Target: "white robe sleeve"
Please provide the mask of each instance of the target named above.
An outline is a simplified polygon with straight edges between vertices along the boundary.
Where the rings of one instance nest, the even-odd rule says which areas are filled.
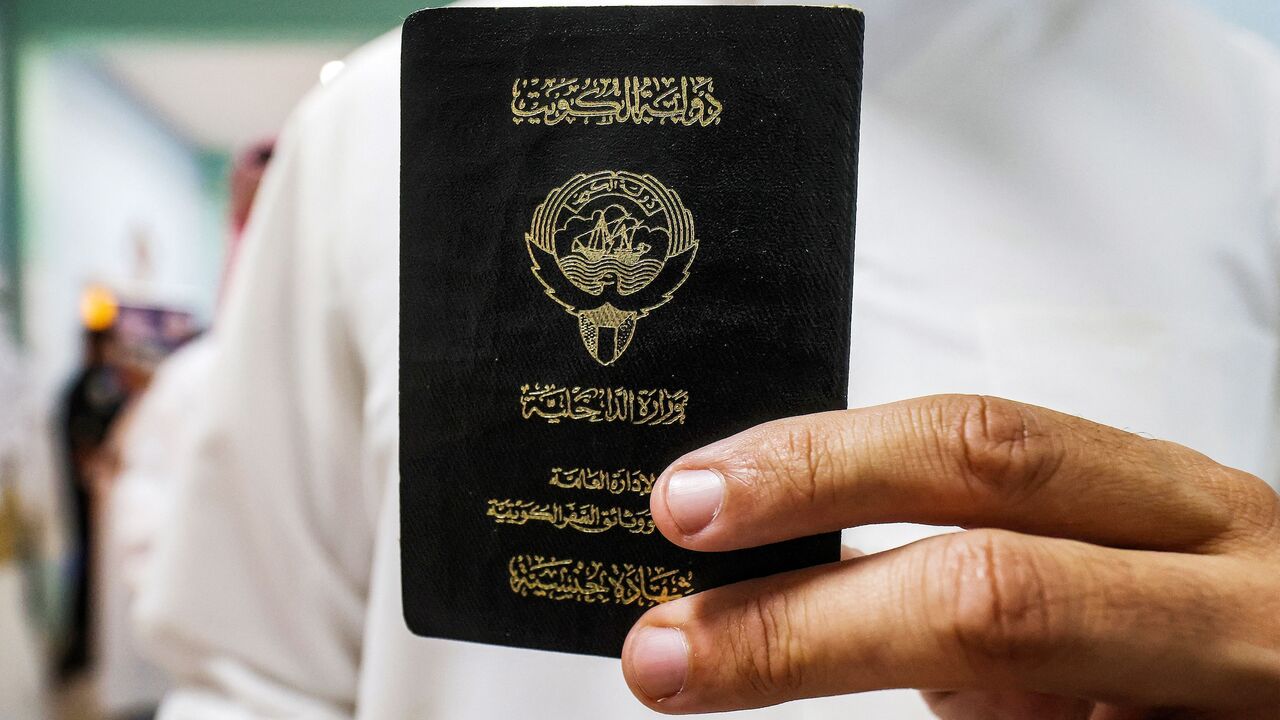
[[[350,331],[349,310],[334,261],[336,242],[352,205],[342,197],[343,90],[323,87],[307,98],[283,133],[245,236],[242,260],[218,325],[216,348],[208,384],[190,412],[194,440],[183,461],[171,515],[157,537],[154,562],[134,611],[143,644],[174,674],[183,688],[166,701],[163,718],[344,718],[353,715],[375,519],[383,483],[369,477],[362,455],[364,371]]]

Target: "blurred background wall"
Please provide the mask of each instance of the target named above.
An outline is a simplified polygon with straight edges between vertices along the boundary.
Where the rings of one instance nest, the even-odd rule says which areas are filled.
[[[52,392],[70,373],[79,355],[80,336],[76,325],[81,287],[87,281],[96,281],[146,302],[186,308],[207,319],[218,277],[217,236],[205,219],[217,197],[204,193],[200,148],[167,126],[130,96],[126,88],[104,73],[97,57],[44,52],[29,59],[24,68],[25,95],[20,120],[23,132],[23,228],[27,239],[22,258],[24,339],[31,356],[45,360],[33,366],[40,389]],[[68,318],[68,323],[47,322],[48,318]]]
[[[10,276],[17,261],[16,223],[14,219],[14,200],[16,195],[13,185],[16,172],[13,160],[14,144],[14,120],[10,111],[13,101],[13,73],[16,67],[14,57],[16,45],[13,30],[13,4],[0,2],[0,333],[9,333],[8,320],[15,315],[17,290],[16,285]]]
[[[106,285],[125,302],[180,308],[207,324],[216,300],[226,233],[227,174],[233,153],[274,134],[301,95],[316,83],[321,67],[392,27],[424,3],[417,0],[224,0],[214,3],[185,0],[0,0],[0,246],[0,312],[24,346],[42,396],[54,394],[78,362],[80,353],[79,296],[88,284]]]

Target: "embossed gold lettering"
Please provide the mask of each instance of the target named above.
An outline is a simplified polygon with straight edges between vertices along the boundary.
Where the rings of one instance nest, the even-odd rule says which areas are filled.
[[[532,501],[508,499],[489,499],[486,514],[499,524],[523,525],[532,522],[545,522],[558,529],[568,529],[591,534],[601,533],[616,528],[635,534],[653,535],[655,526],[648,510],[633,510],[617,507],[603,507],[588,503],[540,503]]]
[[[686,390],[606,388],[573,387],[536,383],[520,385],[521,417],[526,420],[543,420],[554,425],[564,420],[590,422],[609,422],[645,426],[684,425],[689,399]]]
[[[668,123],[675,125],[704,127],[719,124],[724,106],[714,95],[714,78],[703,76],[656,77],[628,76],[603,78],[520,78],[513,82],[511,109],[513,122],[517,124],[548,125],[581,123],[598,125]]]
[[[556,468],[551,469],[549,484],[557,488],[607,492],[614,495],[628,493],[646,496],[650,494],[658,475],[637,470],[620,469],[614,470],[605,470],[589,468]]]
[[[557,601],[573,601],[592,604],[615,604],[648,607],[682,597],[693,592],[693,572],[628,563],[607,563],[531,555],[515,555],[508,563],[509,586],[514,593],[527,597],[531,596]]]

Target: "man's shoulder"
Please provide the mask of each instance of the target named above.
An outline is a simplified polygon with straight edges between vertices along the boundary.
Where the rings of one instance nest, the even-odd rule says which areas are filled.
[[[334,89],[345,89],[350,90],[353,86],[362,87],[371,82],[375,84],[388,78],[398,79],[401,49],[401,28],[396,28],[354,50],[344,61],[344,67],[333,83]]]
[[[349,116],[360,116],[371,113],[383,117],[397,112],[399,107],[400,27],[354,50],[343,60],[343,69],[328,81],[313,88],[300,103],[290,124],[329,124]]]

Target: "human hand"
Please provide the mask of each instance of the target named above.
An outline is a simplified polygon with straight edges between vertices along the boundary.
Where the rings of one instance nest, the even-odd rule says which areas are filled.
[[[860,410],[819,414],[770,422],[690,453],[664,471],[652,493],[652,515],[663,535],[680,546],[701,551],[731,550],[870,523],[913,522],[974,528],[876,554],[715,589],[652,608],[631,630],[623,650],[623,670],[633,693],[652,709],[670,714],[759,707],[801,698],[892,688],[922,688],[935,712],[948,720],[1007,718],[1272,718],[1280,716],[1280,497],[1262,481],[1174,443],[1152,440],[1049,410],[993,398],[939,395]]]

